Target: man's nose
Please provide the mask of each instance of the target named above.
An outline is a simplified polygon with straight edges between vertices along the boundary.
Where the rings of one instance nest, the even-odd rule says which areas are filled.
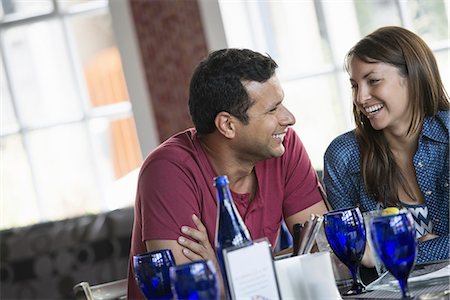
[[[294,116],[287,108],[283,106],[282,109],[283,109],[282,116],[280,120],[280,124],[284,126],[291,126],[295,124],[296,120]]]

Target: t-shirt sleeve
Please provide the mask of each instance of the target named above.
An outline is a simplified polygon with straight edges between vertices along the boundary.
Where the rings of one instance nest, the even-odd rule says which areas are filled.
[[[318,192],[319,184],[318,177],[316,171],[313,167],[304,145],[294,130],[290,129],[285,144],[285,152],[283,156],[283,164],[285,164],[285,196],[283,204],[283,213],[285,218],[289,217],[296,213],[301,211],[322,200],[319,191]]]
[[[166,159],[161,159],[150,162],[141,173],[138,184],[138,190],[141,207],[142,237],[143,241],[159,239],[166,240],[175,240],[179,237],[181,233],[180,229],[184,224],[195,228],[191,218],[192,214],[195,213],[200,217],[200,210],[198,202],[198,192],[192,176],[189,176],[187,169],[182,167],[174,161],[170,161]]]

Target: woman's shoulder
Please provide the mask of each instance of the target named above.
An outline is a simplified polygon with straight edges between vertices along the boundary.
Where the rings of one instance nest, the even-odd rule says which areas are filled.
[[[336,137],[332,141],[327,148],[325,152],[325,160],[340,161],[344,164],[344,161],[353,160],[359,161],[359,148],[357,140],[355,135],[355,131],[351,130]]]
[[[327,149],[327,151],[335,151],[339,152],[358,151],[358,145],[354,129],[338,136],[332,140]]]
[[[340,173],[345,174],[351,174],[359,172],[360,168],[360,156],[359,147],[354,130],[351,130],[336,137],[329,145],[324,155],[324,168],[330,170],[332,169]]]
[[[442,122],[442,124],[447,128],[445,129],[449,130],[450,124],[450,111],[446,110],[448,111],[440,111],[436,114],[435,118]]]
[[[424,125],[422,131],[423,136],[436,141],[449,144],[450,119],[450,111],[440,111],[431,117],[427,117],[424,121]]]

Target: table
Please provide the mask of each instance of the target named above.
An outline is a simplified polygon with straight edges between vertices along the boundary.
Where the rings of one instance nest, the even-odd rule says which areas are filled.
[[[416,265],[409,279],[409,289],[412,297],[417,300],[446,299],[450,299],[450,260],[442,261]],[[388,271],[379,278],[367,286],[368,292],[359,295],[349,296],[343,296],[344,300],[350,299],[354,300],[365,299],[401,299],[401,293],[396,280]],[[437,270],[441,276],[430,277],[430,275],[436,274]]]

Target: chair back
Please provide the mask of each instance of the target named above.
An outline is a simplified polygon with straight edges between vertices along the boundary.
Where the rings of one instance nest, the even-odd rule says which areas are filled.
[[[126,299],[127,291],[127,279],[120,280],[104,283],[98,285],[92,286],[87,282],[81,282],[74,286],[73,290],[75,295],[75,300],[111,300]]]

